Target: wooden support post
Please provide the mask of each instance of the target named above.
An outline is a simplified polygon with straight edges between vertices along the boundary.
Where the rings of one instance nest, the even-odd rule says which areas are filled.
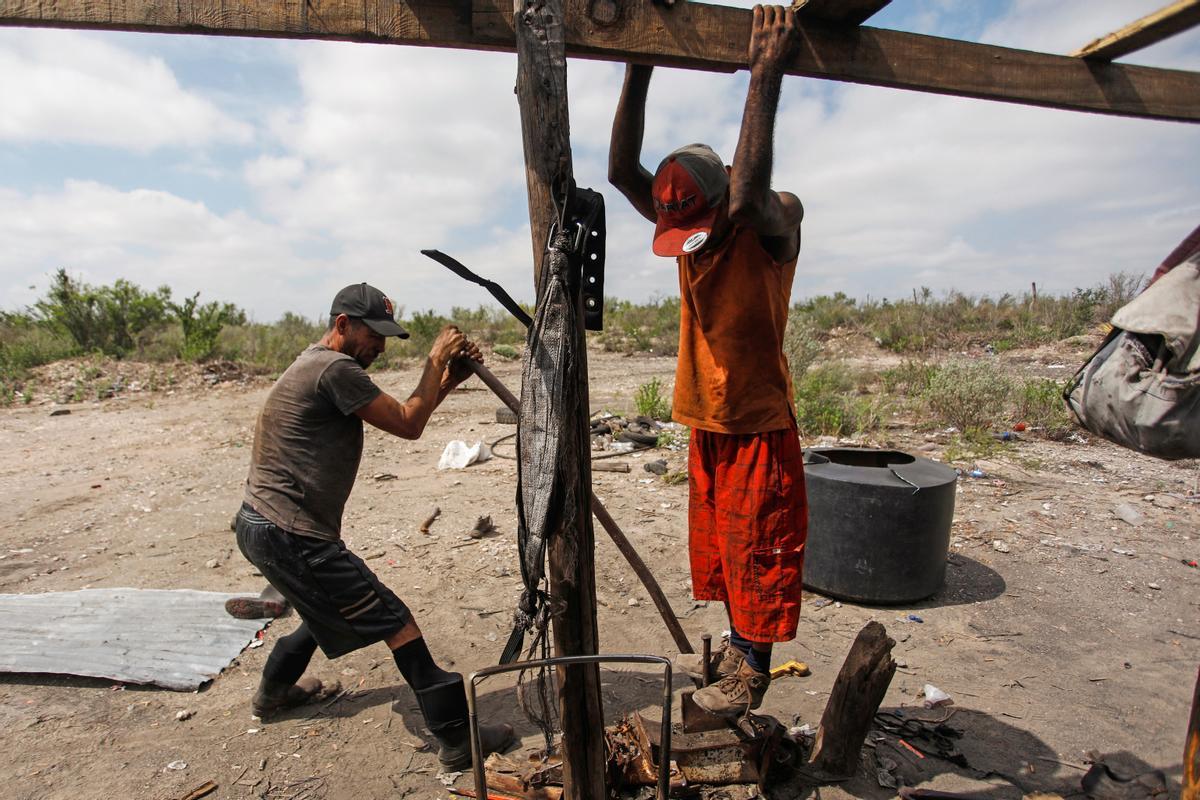
[[[514,0],[514,25],[518,63],[517,94],[521,117],[536,284],[540,291],[543,283],[543,262],[551,220],[554,216],[554,196],[572,183],[572,169],[570,145],[563,0]],[[565,336],[578,336],[579,374],[578,408],[560,412],[578,421],[576,438],[567,457],[578,458],[579,487],[566,501],[575,505],[574,511],[565,513],[566,526],[552,535],[548,543],[549,590],[553,611],[551,624],[555,656],[598,654],[599,646],[594,563],[594,532],[592,527],[588,377],[580,295],[576,297],[580,330],[563,332]],[[568,800],[602,800],[605,796],[605,754],[601,692],[598,664],[558,668],[564,796]]]
[[[839,779],[852,775],[857,771],[862,746],[896,669],[896,664],[890,653],[896,642],[888,637],[883,624],[871,621],[860,631],[837,677],[822,717],[807,771],[821,779]]]
[[[1185,746],[1183,762],[1183,773],[1181,791],[1181,800],[1200,800],[1200,670],[1198,670]]]

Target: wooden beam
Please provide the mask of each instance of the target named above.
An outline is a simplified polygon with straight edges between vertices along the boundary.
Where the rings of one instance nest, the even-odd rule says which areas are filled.
[[[517,56],[516,91],[521,120],[536,283],[540,300],[547,257],[565,261],[565,255],[546,256],[550,222],[556,218],[555,200],[572,184],[573,171],[570,141],[563,0],[511,0]],[[547,398],[565,420],[574,422],[574,440],[562,443],[561,459],[575,462],[569,473],[578,476],[578,485],[568,486],[561,501],[572,508],[563,512],[563,527],[552,534],[548,542],[548,586],[552,610],[551,625],[555,656],[596,655],[599,647],[591,499],[589,394],[582,298],[575,281],[567,281],[576,309],[574,330],[542,329],[542,335],[576,340],[570,350],[579,360],[566,366],[566,380],[578,380],[577,391],[565,393],[576,402],[569,408],[561,396]],[[562,756],[564,800],[602,800],[606,798],[604,720],[598,664],[558,667],[559,715],[562,731]]]
[[[1175,0],[1177,1],[1120,29],[1096,40],[1074,52],[1070,56],[1099,61],[1110,61],[1157,43],[1200,24],[1200,0]]]
[[[892,0],[798,0],[793,6],[799,19],[814,19],[835,25],[854,26],[860,25],[889,4]]]
[[[795,75],[1040,106],[1146,118],[1200,122],[1200,73],[1100,62],[867,27],[848,28],[801,21],[801,49],[787,72]],[[508,51],[514,50],[512,14],[506,0],[191,0],[165,4],[151,0],[0,0],[0,25],[8,25],[323,39]],[[750,20],[749,10],[687,2],[668,9],[646,0],[567,0],[564,36],[568,56],[731,72],[745,67]]]

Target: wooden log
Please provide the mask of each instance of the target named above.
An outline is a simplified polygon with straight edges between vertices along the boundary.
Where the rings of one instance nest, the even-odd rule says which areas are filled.
[[[1033,52],[863,26],[853,27],[798,20],[801,45],[788,74],[1041,106],[1147,118],[1200,122],[1200,73],[1135,66]],[[507,0],[191,0],[165,4],[150,0],[0,0],[0,25],[321,39],[507,51],[515,49],[512,10]],[[566,0],[565,51],[571,56],[729,72],[746,67],[749,10],[689,2],[666,8],[645,0]]]
[[[853,775],[858,769],[862,746],[896,669],[896,664],[890,653],[896,642],[889,637],[883,625],[872,620],[863,628],[856,638],[836,680],[822,716],[809,764],[805,771],[823,779],[838,779]]]
[[[572,183],[572,174],[562,0],[514,0],[513,11],[517,57],[517,97],[520,109],[535,269],[534,274],[540,296],[548,232],[555,215],[554,198]],[[564,457],[575,458],[579,484],[562,499],[575,507],[563,515],[565,525],[548,540],[548,580],[553,612],[551,625],[555,656],[592,655],[599,653],[592,517],[590,510],[591,488],[588,378],[581,295],[575,290],[577,329],[561,333],[577,339],[573,352],[579,357],[577,407],[558,410],[575,422],[575,436]],[[601,688],[598,664],[558,667],[558,675],[564,798],[568,800],[603,800],[605,796],[605,750]]]
[[[1200,800],[1200,670],[1198,670],[1185,746],[1183,762],[1183,774],[1181,784],[1181,800]]]
[[[1150,46],[1200,24],[1200,0],[1177,0],[1169,5],[1089,44],[1072,53],[1071,56],[1102,61],[1109,61]]]

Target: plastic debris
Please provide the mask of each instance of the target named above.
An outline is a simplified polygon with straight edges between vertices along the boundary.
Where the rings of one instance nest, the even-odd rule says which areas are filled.
[[[1019,422],[1013,425],[1013,431],[1020,432],[1024,432],[1027,428],[1026,422]]]
[[[953,699],[945,692],[931,684],[924,685],[924,698],[923,703],[924,707],[930,709],[953,704]]]
[[[995,551],[1002,553],[1010,553],[1010,546],[1004,541],[998,539],[992,541],[992,546]]]
[[[170,762],[166,766],[165,770],[178,771],[186,770],[188,766],[186,762],[181,760],[178,760]]]
[[[981,469],[976,468],[969,471],[968,475],[972,478],[980,479],[982,478],[986,478],[987,474]]]
[[[478,441],[471,445],[467,445],[464,441],[455,440],[448,443],[437,464],[437,470],[452,469],[462,469],[474,463],[479,463],[489,460],[492,456],[491,450],[485,443]]]
[[[664,475],[668,470],[668,462],[664,459],[658,459],[645,463],[643,467],[645,471],[658,475]]]
[[[917,623],[924,623],[924,619],[919,616],[914,614],[908,614],[906,620]]]
[[[192,718],[195,714],[194,710],[186,709],[188,710],[181,710],[176,713],[174,717],[176,721],[184,721]]]
[[[1144,517],[1138,510],[1128,503],[1123,503],[1113,508],[1113,514],[1118,518],[1130,525],[1134,527],[1140,527],[1144,521]]]

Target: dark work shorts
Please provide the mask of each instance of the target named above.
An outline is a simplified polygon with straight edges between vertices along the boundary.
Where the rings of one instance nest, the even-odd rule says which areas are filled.
[[[236,518],[237,543],[242,553],[289,602],[308,626],[325,655],[332,659],[392,636],[413,619],[410,610],[392,591],[382,584],[366,564],[340,541],[333,542],[294,534],[279,528],[244,503]]]

